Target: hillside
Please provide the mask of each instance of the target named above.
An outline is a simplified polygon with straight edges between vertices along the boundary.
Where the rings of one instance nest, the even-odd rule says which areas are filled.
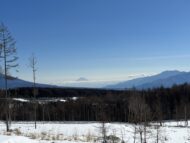
[[[171,87],[175,84],[178,85],[186,83],[190,83],[190,72],[171,71],[170,71],[165,71],[161,73],[156,75],[139,78],[137,78],[132,80],[121,82],[117,84],[106,86],[106,88],[111,89],[127,89],[134,88],[134,87],[138,89],[142,89],[155,88],[163,86],[164,87]]]
[[[10,76],[7,77],[8,81],[7,82],[8,88],[14,88],[29,87],[33,87],[33,82],[26,81],[21,79]],[[0,74],[0,89],[3,89],[5,86],[5,76],[2,74]],[[39,87],[55,87],[57,86],[45,84],[36,83],[36,86]]]

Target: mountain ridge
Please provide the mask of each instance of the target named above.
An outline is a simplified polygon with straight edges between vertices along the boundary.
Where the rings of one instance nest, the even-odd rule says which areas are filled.
[[[165,71],[155,75],[151,76],[143,77],[118,83],[119,84],[109,85],[104,88],[113,89],[128,89],[132,88],[143,89],[154,88],[163,86],[164,87],[170,87],[174,85],[175,84],[182,84],[188,82],[186,83],[190,83],[190,72],[179,71],[177,70],[174,70],[170,71]]]
[[[33,87],[33,82],[28,81],[21,79],[11,76],[7,76],[7,87],[10,89],[14,88],[29,87]],[[4,84],[5,76],[4,74],[0,74],[0,89],[6,88],[5,87],[5,82]],[[38,83],[36,83],[36,86],[39,87],[58,87],[54,85],[53,85]]]

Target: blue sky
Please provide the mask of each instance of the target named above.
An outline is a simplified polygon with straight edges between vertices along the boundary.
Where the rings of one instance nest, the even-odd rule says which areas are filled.
[[[28,59],[32,53],[35,53],[38,59],[38,68],[37,79],[39,82],[54,83],[62,83],[63,81],[74,80],[80,77],[85,77],[93,81],[100,80],[98,81],[124,80],[133,75],[151,74],[160,72],[166,70],[179,70],[190,71],[190,5],[190,0],[0,0],[1,4],[0,9],[0,21],[7,25],[13,36],[17,42],[20,70],[17,76],[23,79],[32,80],[31,72],[28,66]]]

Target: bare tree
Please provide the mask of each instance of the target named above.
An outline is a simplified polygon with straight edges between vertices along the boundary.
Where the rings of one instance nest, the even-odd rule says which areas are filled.
[[[141,96],[137,94],[133,93],[133,96],[130,97],[128,102],[129,106],[128,105],[129,111],[129,119],[131,120],[128,120],[135,123],[136,126],[138,123],[139,125],[137,130],[135,126],[134,131],[135,129],[134,134],[134,142],[136,141],[136,137],[137,131],[140,135],[140,139],[141,143],[143,143],[141,142],[147,143],[147,129],[148,123],[150,119],[150,109],[144,98],[144,97]],[[144,142],[143,139],[143,132],[144,134]]]
[[[16,62],[18,58],[16,55],[15,40],[13,38],[5,25],[1,23],[0,26],[0,53],[2,60],[3,58],[4,68],[4,72],[5,86],[4,91],[5,89],[6,106],[6,130],[9,131],[10,127],[9,127],[11,122],[10,101],[10,95],[8,93],[8,85],[7,81],[9,76],[8,75],[10,69],[13,68],[17,67],[19,65]]]
[[[184,110],[184,120],[185,122],[184,126],[187,127],[188,127],[188,123],[189,111],[188,113],[189,107],[188,97],[187,94],[188,96],[187,92],[187,88],[185,88],[185,92],[184,99],[180,102],[182,103],[180,103],[183,109],[181,110]]]
[[[155,113],[154,113],[157,118],[157,119],[160,124],[161,127],[163,123],[162,124],[163,120],[163,114],[161,105],[161,101],[157,99],[157,102],[155,104]]]
[[[106,124],[103,120],[101,123],[100,131],[101,129],[102,138],[103,142],[101,143],[107,143],[107,131],[108,133],[107,129]]]
[[[102,101],[99,105],[99,115],[98,113],[100,123],[100,127],[97,128],[99,128],[100,136],[101,134],[102,143],[107,143],[108,141],[107,140],[108,126],[106,124],[108,121],[108,119],[106,115],[105,106]]]
[[[34,118],[35,122],[35,130],[37,128],[36,121],[37,115],[36,111],[37,107],[36,94],[37,96],[36,82],[36,74],[37,68],[36,67],[37,63],[37,59],[33,53],[29,60],[31,69],[32,69],[33,79],[33,90],[34,104],[34,116],[35,120]]]
[[[160,126],[158,125],[155,126],[156,132],[156,143],[159,143],[160,137],[160,129],[159,131]]]
[[[102,141],[103,139],[102,143],[107,143],[107,137],[108,127],[106,125],[107,120],[106,119],[105,112],[102,111],[101,113],[101,117],[100,120],[101,118],[100,123],[101,123],[100,130],[102,137]]]
[[[161,126],[157,123],[158,124],[154,125],[154,129],[156,130],[155,135],[155,143],[163,143],[167,140],[167,136],[165,135],[165,131],[164,131],[162,127],[161,129]]]

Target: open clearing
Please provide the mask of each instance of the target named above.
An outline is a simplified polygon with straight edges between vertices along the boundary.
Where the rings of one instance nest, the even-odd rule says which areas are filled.
[[[5,132],[5,124],[2,122],[0,122],[0,143],[88,143],[97,142],[97,143],[101,142],[101,124],[96,122],[37,122],[37,129],[34,129],[34,122],[12,122],[11,126],[12,132],[8,133]],[[159,128],[159,130],[156,130],[154,125],[157,125],[152,123],[152,125],[147,128],[147,143],[156,143],[156,134],[159,133],[159,142],[172,143],[186,143],[190,142],[190,127],[183,127],[184,122],[178,123],[178,127],[176,122],[165,122],[162,127]],[[117,142],[121,142],[122,138],[126,143],[133,143],[134,139],[134,134],[135,126],[131,124],[121,123],[107,123],[106,126],[108,132],[107,136],[117,137],[113,139]],[[136,138],[136,143],[140,143],[140,137],[138,132]],[[143,126],[138,125],[136,129],[139,130],[143,129]]]

